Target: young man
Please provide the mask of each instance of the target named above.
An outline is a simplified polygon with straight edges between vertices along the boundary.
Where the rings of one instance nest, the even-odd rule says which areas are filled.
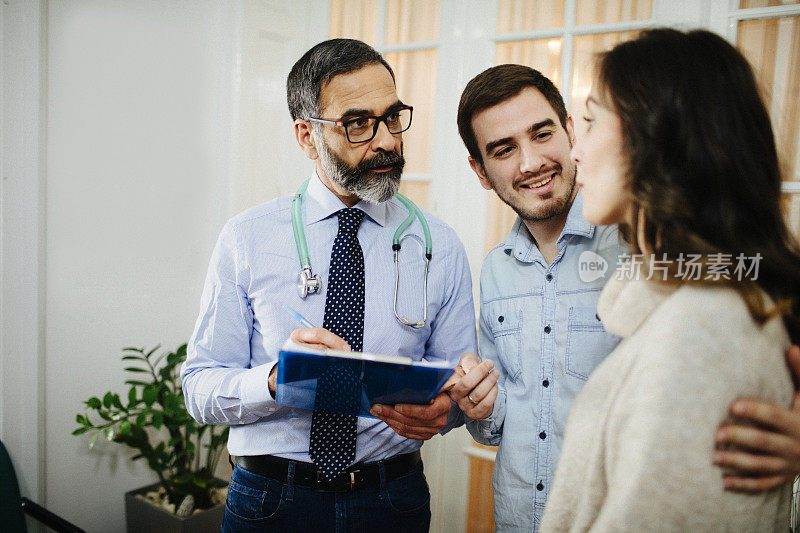
[[[476,338],[469,270],[463,247],[450,227],[426,214],[435,247],[428,280],[427,321],[418,330],[398,322],[393,313],[394,275],[392,236],[409,212],[394,196],[403,171],[402,134],[411,124],[411,108],[399,100],[391,68],[377,52],[360,41],[336,38],[313,47],[294,66],[287,80],[288,101],[298,145],[316,165],[302,199],[302,221],[311,262],[322,279],[322,289],[303,298],[297,294],[298,255],[292,229],[292,197],[281,198],[243,212],[225,224],[212,257],[200,312],[183,371],[183,383],[188,411],[202,423],[231,424],[228,447],[236,462],[229,489],[223,531],[265,530],[288,531],[427,531],[430,519],[429,494],[419,455],[420,443],[445,428],[452,401],[441,393],[430,406],[375,406],[376,419],[289,408],[275,403],[277,355],[287,338],[313,345],[447,361],[454,367],[463,352],[476,350]],[[397,310],[415,319],[422,318],[422,288],[425,264],[424,251],[410,245],[401,255],[403,275]],[[300,329],[281,307],[286,303],[321,328]],[[347,375],[332,376],[333,388],[348,389]],[[406,231],[425,239],[417,221]]]
[[[469,152],[469,162],[484,188],[492,190],[519,215],[508,237],[491,251],[483,263],[481,278],[480,343],[482,358],[493,360],[501,374],[499,392],[496,397],[483,366],[471,371],[477,360],[467,353],[460,364],[467,374],[450,394],[472,421],[466,425],[477,442],[499,446],[493,478],[495,519],[497,531],[536,531],[556,469],[570,406],[592,371],[614,348],[619,340],[606,333],[595,312],[598,296],[624,250],[615,227],[595,227],[582,219],[582,201],[575,186],[576,167],[569,154],[574,140],[574,125],[554,84],[539,72],[521,65],[501,65],[484,71],[466,85],[458,110],[459,132]],[[739,426],[720,428],[716,441],[737,444],[766,454],[717,450],[714,459],[720,465],[740,468],[740,475],[725,474],[725,487],[741,490],[764,490],[793,478],[800,470],[800,414],[757,402],[735,402],[732,411],[778,430],[777,434]],[[800,351],[794,346],[788,357],[796,373],[800,372]]]

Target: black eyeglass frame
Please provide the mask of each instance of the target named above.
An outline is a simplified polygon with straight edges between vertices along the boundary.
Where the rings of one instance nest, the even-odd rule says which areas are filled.
[[[396,107],[379,116],[361,116],[346,120],[330,120],[318,118],[308,118],[307,120],[315,122],[335,125],[344,127],[347,140],[352,144],[361,144],[372,141],[377,133],[378,128],[381,123],[386,124],[387,128],[391,134],[398,134],[407,131],[411,126],[413,119],[413,106],[405,106]],[[366,119],[375,119],[372,135],[368,139],[357,141],[352,141],[349,136],[348,125],[356,121]],[[392,132],[387,121],[389,116],[403,110],[409,110],[409,121],[407,126],[399,131]]]

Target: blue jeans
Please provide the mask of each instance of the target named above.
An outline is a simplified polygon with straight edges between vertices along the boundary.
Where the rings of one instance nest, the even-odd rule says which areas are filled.
[[[281,531],[320,533],[327,532],[345,533],[356,532],[428,532],[430,523],[430,496],[421,461],[405,475],[386,481],[382,463],[378,463],[381,474],[381,484],[349,492],[320,492],[314,488],[295,484],[293,480],[294,464],[290,462],[288,480],[280,481],[255,474],[236,466],[231,477],[222,528],[222,533],[245,532]]]

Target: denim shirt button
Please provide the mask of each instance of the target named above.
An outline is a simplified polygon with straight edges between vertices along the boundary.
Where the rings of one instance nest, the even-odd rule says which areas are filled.
[[[549,380],[545,379],[546,380],[543,380],[542,384],[545,388],[549,386]]]
[[[544,332],[548,334],[551,332],[551,328],[548,324],[544,329]]]
[[[546,280],[549,281],[551,281],[553,279],[553,275],[550,273],[549,272],[546,276]]]
[[[542,491],[544,488],[544,486],[541,481],[536,485],[536,489],[539,491]]]

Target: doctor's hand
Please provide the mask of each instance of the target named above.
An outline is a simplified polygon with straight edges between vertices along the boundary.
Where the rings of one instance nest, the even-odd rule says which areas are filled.
[[[471,353],[464,353],[456,369],[456,372],[451,380],[456,380],[445,385],[446,390],[450,384],[449,394],[452,399],[467,416],[474,420],[484,419],[492,413],[494,405],[498,392],[498,385],[499,371],[493,368],[493,362],[489,359],[482,361],[475,355]]]
[[[723,485],[726,490],[751,493],[762,492],[792,481],[800,472],[800,392],[797,387],[800,382],[800,347],[794,345],[787,350],[786,358],[795,382],[795,394],[789,410],[761,401],[745,399],[738,399],[731,404],[729,413],[752,424],[720,426],[715,435],[716,447],[733,445],[734,449],[715,449],[713,455],[713,463],[726,469],[723,475]]]
[[[290,340],[296,343],[313,349],[322,350],[329,349],[341,351],[351,351],[351,348],[345,340],[325,328],[315,327],[317,328],[299,328],[293,331],[290,336]]]
[[[433,399],[429,405],[405,404],[398,404],[393,406],[378,404],[372,406],[370,413],[385,422],[390,428],[403,437],[421,440],[427,440],[439,433],[446,424],[451,405],[450,397],[442,391]]]
[[[351,351],[350,347],[342,338],[326,329],[322,328],[300,328],[293,331],[290,336],[290,340],[298,344],[314,349],[322,350],[329,349],[341,351]],[[271,370],[268,379],[268,388],[273,398],[275,397],[277,378],[277,363]]]

